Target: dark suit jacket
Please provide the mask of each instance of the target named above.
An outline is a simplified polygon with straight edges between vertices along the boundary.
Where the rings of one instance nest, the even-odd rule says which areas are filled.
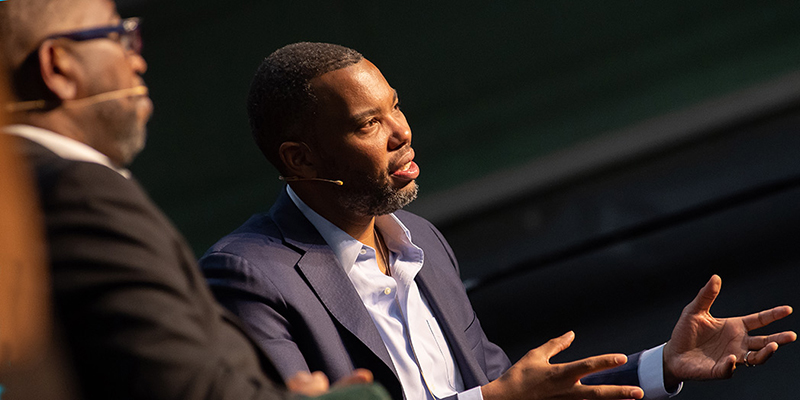
[[[200,263],[217,298],[247,323],[260,343],[274,360],[281,375],[285,378],[298,371],[321,370],[334,380],[347,375],[355,368],[366,368],[372,371],[377,381],[383,384],[395,398],[402,398],[402,391],[389,355],[373,322],[352,284],[330,249],[311,223],[306,219],[284,191],[268,213],[255,215],[237,230],[217,243],[201,258]],[[457,262],[449,246],[437,229],[427,221],[408,212],[398,211],[397,215],[411,232],[415,243],[423,249],[425,255],[424,264],[416,279],[419,288],[428,301],[450,345],[467,388],[485,384],[496,378],[510,366],[509,360],[499,347],[488,341],[471,306],[459,277]]]
[[[356,291],[333,252],[319,233],[294,204],[284,190],[268,213],[254,215],[240,227],[210,248],[199,262],[217,299],[241,318],[275,362],[278,371],[284,379],[299,371],[322,371],[334,381],[347,375],[355,368],[366,368],[372,371],[376,380],[388,389],[393,398],[403,399],[402,389],[393,364],[379,333]],[[415,279],[420,290],[427,300],[453,352],[466,388],[483,385],[499,377],[511,365],[503,350],[486,338],[460,280],[457,260],[442,234],[429,222],[411,213],[399,210],[396,215],[411,232],[415,244],[425,251],[424,265]],[[590,384],[611,383],[637,385],[638,354],[634,354],[626,365],[583,380]]]
[[[268,213],[254,215],[239,228],[212,246],[199,262],[218,300],[240,317],[250,327],[256,338],[275,362],[279,372],[285,379],[298,371],[323,371],[333,380],[346,376],[355,368],[366,368],[372,371],[376,380],[388,389],[393,398],[400,399],[404,396],[393,364],[377,329],[352,284],[324,239],[294,204],[284,190]],[[424,264],[415,280],[440,325],[452,350],[466,388],[483,385],[499,377],[511,365],[505,353],[487,339],[473,310],[460,279],[457,261],[450,247],[440,232],[429,222],[411,213],[398,211],[396,215],[410,231],[415,244],[424,250]],[[639,354],[631,356],[628,364],[610,372],[587,379],[586,383],[638,384],[637,370]]]
[[[83,394],[88,399],[280,399],[288,397],[283,388],[272,383],[268,375],[277,377],[271,363],[243,331],[235,317],[213,299],[190,251],[179,234],[145,194],[138,184],[101,165],[62,159],[40,145],[23,139],[22,148],[35,170],[46,226],[57,320],[66,336],[66,341]]]

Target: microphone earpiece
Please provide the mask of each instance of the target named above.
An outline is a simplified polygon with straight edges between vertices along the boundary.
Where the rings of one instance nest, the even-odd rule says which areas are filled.
[[[148,88],[143,85],[130,88],[120,89],[101,93],[79,99],[65,100],[60,103],[67,107],[80,107],[98,103],[122,98],[148,94]],[[48,102],[44,100],[29,101],[10,103],[5,104],[6,111],[10,113],[37,110],[43,110],[48,108],[57,106],[59,103]]]
[[[320,178],[309,178],[291,177],[287,177],[279,176],[278,178],[281,180],[288,182],[299,181],[318,181],[332,183],[341,186],[343,185],[343,181],[339,180],[332,180]]]

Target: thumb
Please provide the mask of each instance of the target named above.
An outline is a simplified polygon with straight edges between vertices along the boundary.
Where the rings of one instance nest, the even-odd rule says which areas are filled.
[[[286,381],[286,387],[292,392],[311,397],[321,395],[329,389],[329,381],[325,374],[319,371],[312,373],[301,371],[294,375]]]
[[[373,380],[373,375],[370,370],[360,368],[353,371],[352,375],[339,379],[334,385],[335,387],[339,387],[357,384],[362,384],[371,383]]]
[[[566,349],[570,346],[573,341],[575,337],[575,333],[573,331],[569,331],[561,336],[556,338],[551,339],[547,342],[541,346],[537,348],[537,352],[541,351],[546,358],[548,360],[562,351]]]

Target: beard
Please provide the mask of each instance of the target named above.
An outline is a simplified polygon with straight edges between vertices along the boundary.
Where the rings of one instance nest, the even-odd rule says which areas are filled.
[[[393,187],[387,182],[382,182],[376,179],[367,179],[360,181],[358,185],[350,185],[346,182],[341,188],[342,192],[338,199],[340,206],[364,216],[376,216],[388,214],[401,209],[416,199],[418,192],[418,186],[415,181],[401,188],[397,189]]]
[[[120,89],[118,85],[97,83],[90,88],[87,98],[89,102],[81,107],[87,107],[87,112],[92,113],[92,117],[97,124],[99,138],[92,147],[109,157],[113,163],[120,167],[128,166],[144,148],[147,134],[146,125],[152,114],[152,102],[147,94],[131,94],[116,98],[105,99],[94,97],[129,89]]]
[[[146,143],[146,128],[143,126],[133,126],[126,132],[122,132],[118,137],[118,147],[121,157],[123,165],[129,165],[144,148]]]
[[[143,150],[146,140],[146,118],[143,122],[138,107],[134,107],[133,109],[120,107],[118,101],[110,101],[95,105],[99,119],[102,123],[112,144],[113,149],[109,150],[116,154],[111,159],[122,166],[129,165],[138,154]]]

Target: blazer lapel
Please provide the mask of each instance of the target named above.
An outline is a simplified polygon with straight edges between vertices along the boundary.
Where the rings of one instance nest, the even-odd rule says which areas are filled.
[[[448,316],[448,310],[455,306],[450,304],[453,300],[447,295],[451,290],[442,287],[442,282],[449,282],[446,277],[440,276],[441,272],[429,266],[428,258],[426,253],[426,259],[415,280],[421,292],[426,299],[447,339],[448,344],[458,365],[465,387],[469,388],[478,385],[483,385],[488,383],[486,376],[468,345],[466,337],[462,330],[454,328]]]
[[[274,221],[282,232],[286,244],[297,249],[302,254],[297,263],[297,267],[328,312],[346,329],[359,339],[366,347],[386,364],[397,377],[396,371],[383,341],[369,314],[343,268],[339,264],[333,252],[313,225],[309,222],[292,201],[284,189],[270,212]]]

